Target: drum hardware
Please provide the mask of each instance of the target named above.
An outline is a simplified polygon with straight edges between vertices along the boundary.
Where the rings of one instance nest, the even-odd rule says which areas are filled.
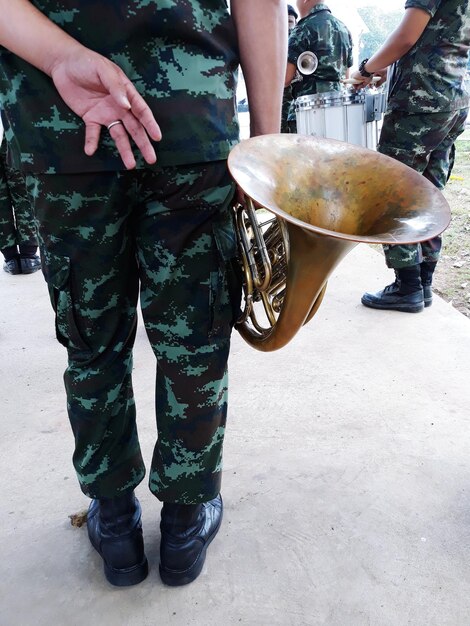
[[[387,101],[386,100],[386,95],[383,91],[378,93],[372,93],[366,94],[365,99],[365,122],[367,123],[381,120],[386,108]]]
[[[374,93],[369,90],[341,90],[301,96],[295,100],[295,105],[297,125],[297,133],[304,135],[313,135],[323,138],[336,139],[375,150],[378,142],[378,123],[381,119],[386,106],[385,96],[382,92]]]

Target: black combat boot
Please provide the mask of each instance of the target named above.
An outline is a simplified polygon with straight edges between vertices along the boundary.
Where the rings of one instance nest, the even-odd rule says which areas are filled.
[[[394,283],[385,287],[383,290],[374,294],[370,293],[365,293],[362,297],[361,302],[366,306],[372,308],[386,310],[393,310],[413,313],[422,311],[424,308],[424,297],[421,279],[420,265],[414,265],[396,270],[395,269],[396,279]]]
[[[7,273],[13,275],[17,275],[22,273],[22,271],[20,261],[20,256],[4,261],[3,270]]]
[[[420,265],[421,276],[421,280],[423,288],[424,298],[424,306],[428,307],[432,305],[432,282],[433,274],[437,265],[437,262],[433,262],[423,261]]]
[[[15,275],[22,273],[20,262],[20,258],[16,244],[15,246],[8,247],[1,250],[5,260],[3,267],[4,271],[10,274]]]
[[[201,571],[205,560],[207,548],[217,533],[221,523],[223,511],[223,504],[220,493],[216,498],[206,503],[191,505],[164,503],[161,512],[160,576],[164,583],[171,586],[176,586],[188,584],[197,578]]]
[[[20,244],[19,246],[21,273],[26,274],[30,274],[35,272],[41,269],[41,262],[40,258],[37,253],[37,245],[33,244]]]
[[[136,584],[144,580],[148,573],[148,565],[144,550],[141,520],[141,507],[133,492],[129,492],[121,496],[114,498],[104,498],[93,500],[90,506],[87,517],[87,525],[90,542],[103,559],[105,576],[110,583],[117,586],[128,586]]]

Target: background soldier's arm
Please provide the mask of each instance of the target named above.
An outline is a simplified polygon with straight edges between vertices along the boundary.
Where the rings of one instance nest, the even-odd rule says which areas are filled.
[[[250,132],[251,136],[269,133],[276,133],[280,131],[281,110],[287,52],[287,31],[286,8],[284,0],[231,0],[231,11],[236,26],[240,52],[241,64],[246,84],[250,113]]]
[[[377,72],[381,72],[390,65],[398,60],[412,48],[421,36],[425,29],[431,17],[425,10],[416,8],[407,8],[402,20],[398,26],[391,34],[379,50],[369,59],[364,68],[368,72],[372,73]],[[351,77],[364,83],[368,84],[371,80],[363,77],[358,71],[352,73]]]
[[[288,61],[287,65],[285,79],[285,87],[289,86],[294,78],[296,73],[296,66]]]

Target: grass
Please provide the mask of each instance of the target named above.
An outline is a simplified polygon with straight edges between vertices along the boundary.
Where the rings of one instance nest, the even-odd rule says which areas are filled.
[[[433,286],[435,291],[447,301],[452,303],[460,312],[470,318],[470,130],[467,130],[456,143],[456,158],[453,171],[444,193],[452,212],[452,220],[450,225],[443,235],[443,247],[441,257],[436,272]]]

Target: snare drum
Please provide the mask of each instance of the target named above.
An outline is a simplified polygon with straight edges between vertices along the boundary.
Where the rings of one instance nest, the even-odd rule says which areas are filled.
[[[313,135],[323,138],[335,139],[375,150],[378,142],[378,123],[381,119],[385,108],[385,95],[380,92],[376,94],[367,93],[363,90],[355,92],[335,91],[302,96],[296,99],[295,104],[297,127],[297,133],[304,135]]]

